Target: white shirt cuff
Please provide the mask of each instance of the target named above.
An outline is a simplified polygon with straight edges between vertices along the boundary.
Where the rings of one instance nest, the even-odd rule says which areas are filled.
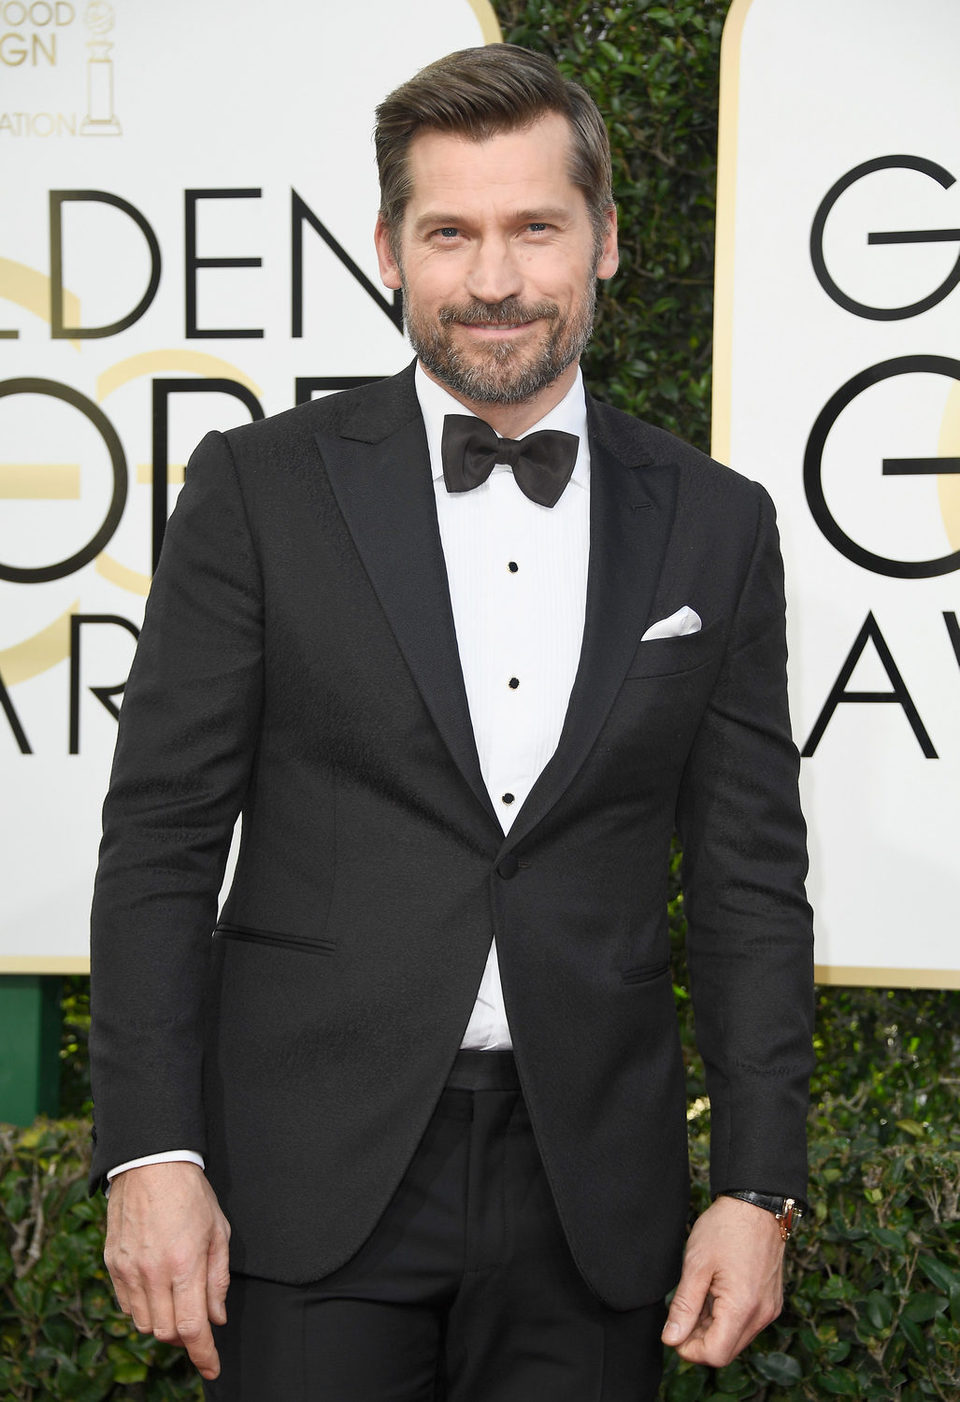
[[[117,1175],[130,1169],[153,1164],[178,1161],[192,1163],[204,1170],[205,1165],[203,1157],[195,1151],[189,1150],[173,1150],[145,1156],[123,1163],[108,1171],[106,1179],[111,1180]]]

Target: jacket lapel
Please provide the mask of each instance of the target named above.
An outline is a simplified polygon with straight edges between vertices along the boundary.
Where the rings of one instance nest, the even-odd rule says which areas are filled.
[[[462,673],[439,532],[426,438],[411,369],[378,387],[381,395],[365,395],[362,413],[349,414],[334,428],[314,431],[335,496],[362,561],[415,682],[453,760],[490,819],[500,828],[481,774]]]
[[[674,515],[676,474],[646,451],[643,440],[650,430],[600,407],[588,398],[591,457],[591,523],[585,625],[580,660],[557,750],[538,778],[504,841],[501,854],[516,846],[539,823],[569,787],[587,757],[612,706],[647,625]]]
[[[490,821],[500,826],[482,778],[459,657],[426,440],[411,368],[365,392],[362,400],[343,395],[341,419],[314,432],[334,492],[353,540],[416,684],[450,754]],[[580,660],[557,750],[542,772],[504,840],[501,855],[518,844],[563,796],[587,757],[612,706],[647,625],[674,516],[675,472],[651,450],[650,429],[587,399],[591,452],[591,532],[584,634]]]

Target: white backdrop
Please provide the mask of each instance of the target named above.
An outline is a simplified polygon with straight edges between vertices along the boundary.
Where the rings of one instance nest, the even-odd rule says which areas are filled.
[[[371,135],[375,102],[420,67],[446,52],[500,38],[488,0],[356,0],[351,6],[272,0],[269,6],[238,0],[168,0],[162,5],[123,0],[4,0],[0,7],[0,152],[5,195],[0,222],[0,859],[3,866],[0,970],[23,972],[86,968],[87,914],[120,689],[129,667],[151,573],[155,524],[173,504],[188,453],[204,432],[284,409],[303,398],[350,378],[394,373],[410,358],[390,295],[380,287],[372,241],[377,195]]]
[[[803,749],[802,788],[811,835],[811,895],[817,914],[819,975],[824,981],[960,987],[960,287],[960,83],[960,4],[942,0],[734,0],[723,37],[713,452],[769,488],[778,506],[787,568],[791,698],[795,735]]]

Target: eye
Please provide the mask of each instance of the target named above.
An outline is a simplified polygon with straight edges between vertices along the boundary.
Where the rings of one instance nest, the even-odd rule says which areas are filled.
[[[547,222],[534,221],[527,224],[527,229],[532,232],[537,233],[544,232],[548,227]]]
[[[435,232],[443,239],[454,239],[459,236],[459,229],[453,226],[443,226]]]

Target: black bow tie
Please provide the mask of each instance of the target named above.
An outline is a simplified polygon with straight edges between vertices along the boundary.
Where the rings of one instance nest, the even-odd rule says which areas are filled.
[[[577,458],[579,439],[576,435],[557,430],[541,430],[518,440],[502,438],[482,419],[466,415],[445,415],[441,448],[444,481],[448,492],[457,493],[468,491],[486,482],[496,464],[506,464],[512,468],[517,485],[528,498],[545,507],[553,507],[561,496],[572,474]]]

